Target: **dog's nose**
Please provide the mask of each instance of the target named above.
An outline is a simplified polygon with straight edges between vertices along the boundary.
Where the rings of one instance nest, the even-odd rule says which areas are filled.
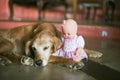
[[[36,64],[39,66],[43,65],[42,64],[42,60],[38,60],[37,62],[36,60]]]

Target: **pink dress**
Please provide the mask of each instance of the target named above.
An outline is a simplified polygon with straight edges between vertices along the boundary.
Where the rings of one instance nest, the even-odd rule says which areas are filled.
[[[63,46],[59,49],[52,55],[57,56],[59,56],[67,58],[67,59],[72,58],[74,61],[74,59],[78,59],[78,57],[80,61],[81,60],[85,58],[89,58],[88,57],[83,49],[82,51],[81,51],[79,55],[80,56],[76,56],[74,55],[77,48],[79,47],[83,47],[84,49],[85,42],[84,44],[84,40],[82,36],[77,36],[77,35],[72,39],[63,39],[65,38],[62,39],[63,43]]]

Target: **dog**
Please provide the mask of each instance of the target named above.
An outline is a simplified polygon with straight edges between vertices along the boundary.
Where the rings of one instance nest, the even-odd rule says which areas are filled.
[[[59,48],[62,43],[61,42],[61,32],[58,31],[55,26],[51,23],[36,23],[34,24],[26,25],[10,29],[8,29],[0,30],[0,64],[5,65],[11,63],[20,63],[24,65],[28,65],[45,66],[49,63],[53,63],[68,66],[66,67],[73,68],[73,66],[76,70],[76,68],[78,69],[82,67],[80,66],[84,66],[83,62],[76,62],[71,59],[67,59],[62,57],[56,56],[51,55]],[[102,55],[102,53],[96,51],[85,49],[86,53],[91,57],[101,57]]]

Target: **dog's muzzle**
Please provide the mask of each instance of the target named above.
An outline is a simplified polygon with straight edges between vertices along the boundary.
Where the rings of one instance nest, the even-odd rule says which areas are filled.
[[[42,60],[38,60],[35,62],[37,66],[42,66],[43,61]]]
[[[35,65],[38,66],[45,66],[49,63],[48,62],[47,60],[43,60],[39,59],[40,60],[35,61]]]

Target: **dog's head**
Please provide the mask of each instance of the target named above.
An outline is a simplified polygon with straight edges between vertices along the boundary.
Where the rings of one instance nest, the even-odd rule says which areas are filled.
[[[59,39],[56,35],[57,34],[55,34],[49,30],[43,30],[39,32],[33,37],[33,39],[27,42],[26,45],[26,55],[27,55],[34,59],[36,65],[41,66],[46,66],[48,64],[49,58],[50,57],[53,52],[54,54],[54,50],[55,52],[59,47],[61,43],[60,37]]]

